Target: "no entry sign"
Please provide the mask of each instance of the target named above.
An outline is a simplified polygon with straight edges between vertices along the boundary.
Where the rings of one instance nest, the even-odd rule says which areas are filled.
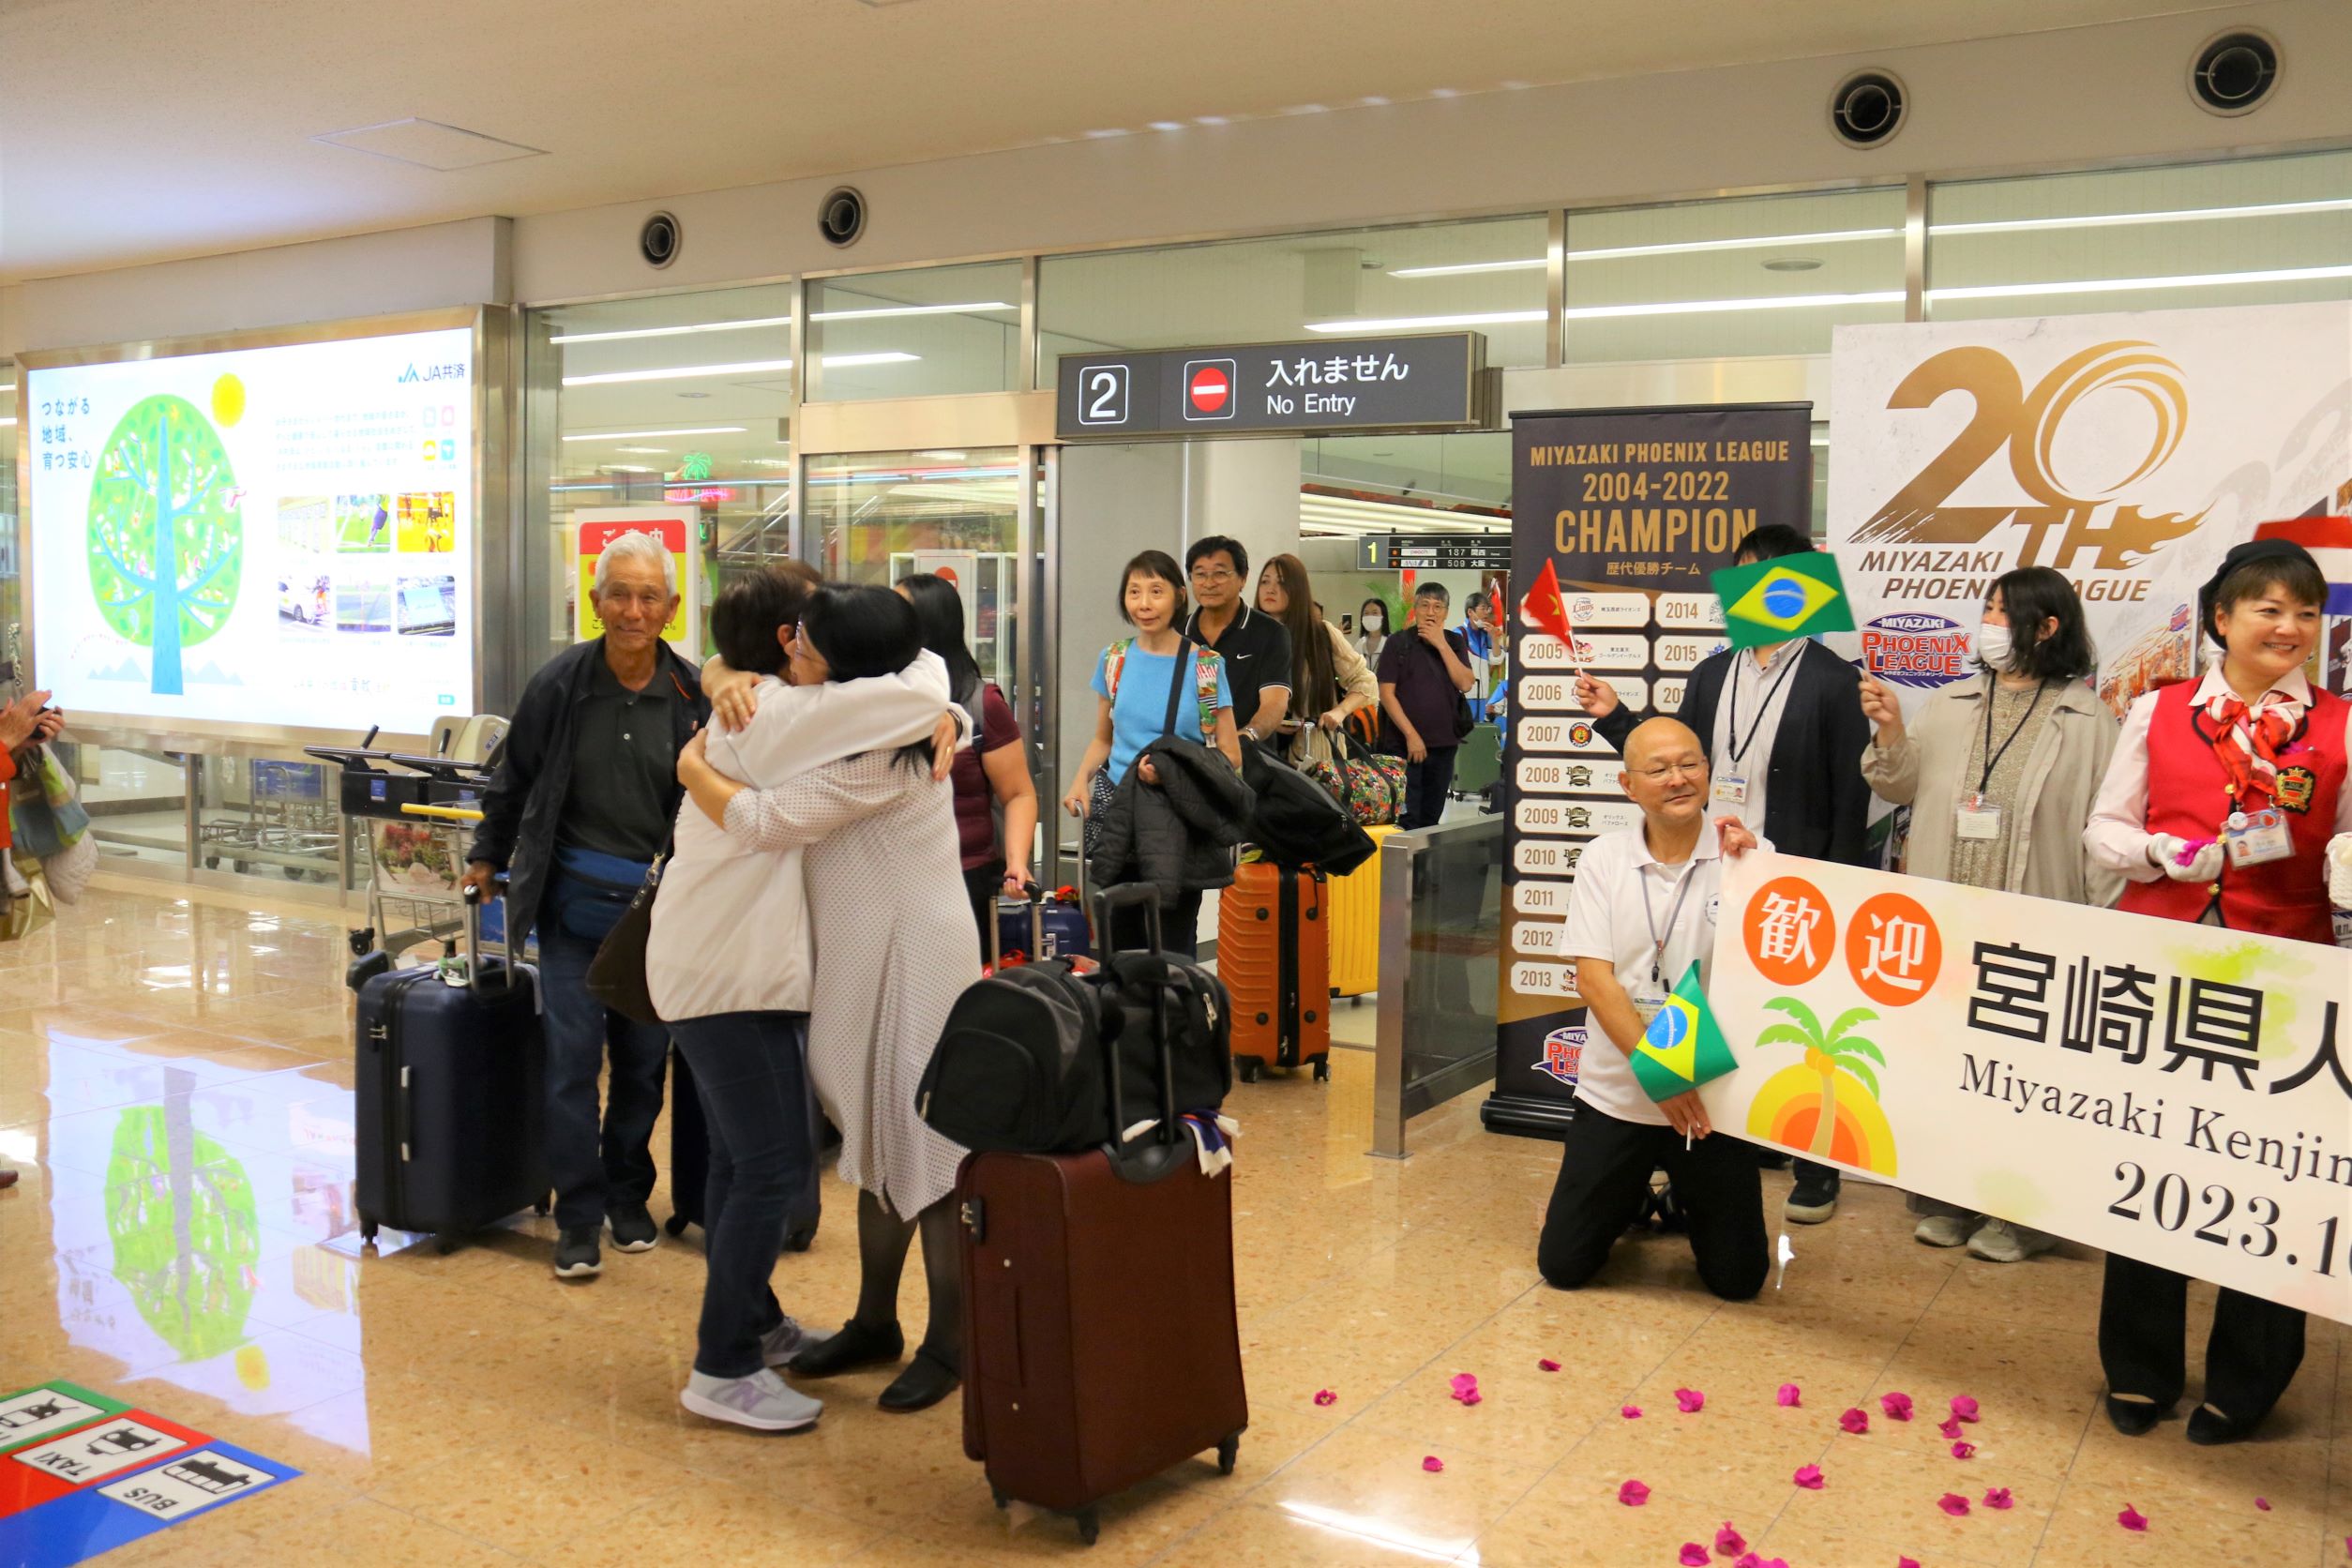
[[[1280,434],[1387,430],[1437,431],[1492,427],[1500,375],[1485,369],[1485,338],[1472,332],[1406,337],[1334,337],[1312,341],[1063,357],[1058,379],[1057,427],[1062,440],[1121,440],[1221,433]]]

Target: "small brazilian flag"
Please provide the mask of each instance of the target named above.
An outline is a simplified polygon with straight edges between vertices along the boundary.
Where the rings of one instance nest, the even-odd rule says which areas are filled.
[[[1733,647],[1748,647],[1785,641],[1819,633],[1853,630],[1856,626],[1834,556],[1825,551],[1809,551],[1715,572],[1710,580],[1724,608],[1727,641]]]
[[[1636,1080],[1653,1101],[1663,1101],[1732,1071],[1737,1066],[1701,988],[1698,964],[1694,960],[1652,1020],[1630,1060]]]

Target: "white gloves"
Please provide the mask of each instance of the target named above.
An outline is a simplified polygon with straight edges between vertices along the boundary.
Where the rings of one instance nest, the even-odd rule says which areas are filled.
[[[2218,839],[2209,840],[2193,853],[2185,853],[2188,842],[2173,835],[2154,835],[2148,851],[2150,859],[2172,880],[2184,882],[2211,882],[2221,874],[2224,861],[2224,851]]]
[[[2329,902],[2337,909],[2352,909],[2352,834],[2338,834],[2330,839],[2327,851]]]

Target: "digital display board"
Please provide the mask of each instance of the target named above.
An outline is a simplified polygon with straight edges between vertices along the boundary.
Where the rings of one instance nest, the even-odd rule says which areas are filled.
[[[203,721],[256,728],[428,733],[436,718],[471,712],[474,689],[474,332],[460,328],[29,369],[20,412],[32,548],[32,632],[36,675],[71,716],[155,722]]]

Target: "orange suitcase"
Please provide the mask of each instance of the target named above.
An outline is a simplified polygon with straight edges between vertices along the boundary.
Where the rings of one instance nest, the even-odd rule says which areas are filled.
[[[1284,870],[1266,861],[1241,865],[1236,882],[1222,894],[1218,923],[1217,972],[1229,993],[1233,1057],[1237,1073],[1244,1082],[1255,1081],[1267,1064],[1289,1068],[1311,1065],[1317,1078],[1328,1078],[1330,958],[1325,877],[1318,869]]]

